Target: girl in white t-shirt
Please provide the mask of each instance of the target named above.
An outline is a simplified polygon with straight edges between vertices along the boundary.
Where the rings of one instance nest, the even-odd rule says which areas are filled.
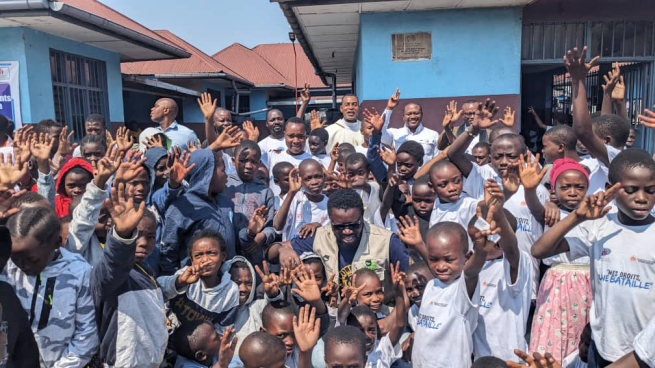
[[[646,327],[649,320],[655,316],[655,294],[654,290],[655,272],[653,265],[655,253],[651,245],[655,234],[655,218],[650,213],[655,204],[655,162],[646,151],[631,149],[622,152],[611,162],[608,175],[609,184],[614,184],[607,191],[586,197],[572,213],[549,229],[534,245],[532,250],[533,256],[541,259],[568,252],[571,259],[589,255],[590,261],[593,304],[589,314],[592,331],[592,343],[590,351],[590,364],[597,362],[604,366],[619,359],[632,350],[635,336]],[[615,196],[618,212],[610,213],[608,205]]]
[[[327,197],[322,192],[325,179],[322,165],[313,159],[306,159],[300,163],[299,167],[292,169],[289,175],[289,191],[273,220],[275,230],[282,233],[282,240],[287,241],[298,236],[302,237],[313,236],[317,228],[329,224],[329,220],[327,208]]]
[[[366,156],[360,153],[356,153],[348,156],[345,162],[345,170],[348,180],[350,180],[352,187],[361,197],[364,205],[364,219],[373,225],[375,222],[375,215],[379,210],[381,202],[380,193],[380,186],[374,181],[369,181],[370,168]]]
[[[489,249],[486,238],[501,231],[494,226],[492,219],[487,218],[492,225],[491,229],[477,232],[474,236],[474,252],[469,251],[467,231],[456,222],[441,222],[432,227],[427,234],[425,244],[421,236],[417,219],[402,217],[399,222],[398,235],[404,243],[419,252],[436,278],[429,282],[425,289],[416,325],[412,355],[412,365],[418,368],[469,368],[471,364],[471,355],[473,351],[472,335],[477,326],[479,291],[479,274],[484,265]]]
[[[556,360],[561,362],[567,357],[577,351],[580,337],[589,320],[589,309],[591,305],[591,287],[589,263],[589,257],[583,257],[575,260],[571,260],[563,254],[542,260],[551,267],[545,274],[539,289],[530,342],[530,351],[537,352],[543,354],[547,351],[551,353]],[[560,211],[560,219],[565,218],[570,212],[575,210],[586,195],[589,183],[589,173],[577,162],[568,158],[554,160],[550,173],[551,190],[555,193]]]

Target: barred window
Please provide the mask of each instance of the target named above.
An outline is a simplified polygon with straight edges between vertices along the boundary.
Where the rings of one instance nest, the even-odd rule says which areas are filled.
[[[75,131],[75,137],[84,137],[84,120],[89,114],[96,113],[105,116],[106,121],[109,121],[106,65],[104,61],[84,57],[51,49],[50,54],[51,71],[53,88],[53,95],[55,110],[55,119],[66,126]]]

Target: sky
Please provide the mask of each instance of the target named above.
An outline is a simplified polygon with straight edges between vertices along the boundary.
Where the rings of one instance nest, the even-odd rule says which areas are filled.
[[[277,3],[272,3],[266,0],[99,0],[104,4],[118,11],[152,30],[166,29],[195,46],[210,56],[215,53],[236,42],[250,48],[262,43],[276,43],[289,42],[288,35],[290,28],[282,12]]]

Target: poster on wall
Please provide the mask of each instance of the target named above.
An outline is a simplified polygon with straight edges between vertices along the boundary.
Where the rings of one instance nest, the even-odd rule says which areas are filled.
[[[0,61],[0,113],[14,122],[15,130],[22,126],[22,122],[20,108],[19,72],[19,65],[18,61]]]

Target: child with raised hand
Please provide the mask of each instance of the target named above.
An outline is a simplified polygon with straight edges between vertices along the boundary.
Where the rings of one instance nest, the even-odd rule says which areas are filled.
[[[230,265],[225,263],[227,254],[226,245],[221,234],[211,229],[206,229],[200,231],[193,236],[189,250],[191,265],[180,269],[173,276],[161,276],[157,280],[161,286],[165,299],[170,302],[171,311],[180,323],[183,324],[199,319],[207,320],[213,323],[219,331],[233,324],[236,318],[239,304],[239,288],[231,279],[229,271]]]
[[[313,236],[316,229],[329,223],[329,219],[327,211],[327,204],[328,198],[322,193],[325,180],[323,168],[319,162],[313,159],[306,159],[301,162],[298,168],[290,171],[289,178],[289,191],[273,221],[273,225],[276,231],[281,232],[283,241],[288,241],[298,236],[302,238]]]
[[[562,361],[577,350],[580,337],[589,320],[589,309],[592,302],[589,257],[585,256],[572,260],[564,254],[542,260],[545,264],[551,266],[546,272],[539,288],[535,314],[530,341],[530,350],[543,354],[548,350],[556,360]],[[559,206],[561,220],[576,209],[584,199],[589,187],[589,173],[577,162],[568,158],[555,160],[550,171],[550,181]]]
[[[104,249],[95,233],[101,210],[107,198],[107,194],[108,182],[121,165],[123,158],[115,146],[106,156],[94,164],[94,178],[86,187],[86,189],[79,203],[72,211],[72,219],[69,225],[65,248],[70,251],[82,255],[91,266],[95,266],[104,260]],[[120,177],[114,179],[114,182],[124,180]]]
[[[280,193],[274,197],[274,209],[276,214],[279,210],[289,190],[290,184],[289,174],[294,167],[290,162],[278,162],[271,170],[271,175],[273,178],[275,186],[276,184],[280,189]]]
[[[364,204],[364,219],[373,225],[375,219],[375,215],[379,210],[381,202],[380,188],[379,184],[373,181],[369,181],[370,168],[366,156],[360,153],[355,153],[347,157],[345,164],[345,172],[348,179],[351,183],[351,187],[360,195]]]
[[[318,161],[322,164],[325,169],[329,168],[332,160],[330,155],[326,151],[326,146],[329,139],[329,133],[323,128],[316,128],[310,132],[307,138],[307,144],[309,147],[310,152],[315,158]]]
[[[399,262],[396,266],[390,265],[396,300],[396,306],[394,310],[386,324],[386,331],[380,331],[379,321],[375,312],[363,303],[352,309],[347,320],[347,325],[353,325],[360,328],[364,332],[367,337],[367,362],[366,367],[390,367],[394,362],[402,357],[402,351],[399,342],[407,321],[405,298],[406,300],[405,288],[403,279],[405,274],[399,271]],[[360,292],[365,296],[366,288]],[[382,338],[378,339],[381,334]]]
[[[590,366],[606,366],[631,351],[634,338],[655,314],[651,306],[655,301],[655,296],[652,292],[652,281],[655,275],[649,263],[641,262],[652,258],[652,251],[642,244],[649,244],[655,234],[655,218],[651,213],[655,200],[655,162],[646,151],[631,149],[619,153],[610,165],[608,179],[611,186],[607,191],[586,197],[575,210],[545,233],[535,244],[532,251],[536,258],[545,258],[568,251],[570,259],[589,256],[591,261],[592,295],[594,302],[590,312],[590,322],[592,330],[592,343],[589,355]],[[607,206],[614,197],[617,211],[613,211]],[[631,309],[636,313],[624,313]]]
[[[212,323],[202,320],[198,320],[189,323],[176,330],[172,336],[173,345],[178,355],[173,368],[197,368],[201,367],[222,368],[228,368],[233,358],[238,338],[234,337],[234,329],[227,328],[223,335],[219,335]]]
[[[516,360],[512,348],[527,349],[527,344],[525,338],[528,315],[530,311],[532,279],[532,257],[526,252],[519,250],[515,233],[516,221],[510,212],[502,208],[504,197],[501,187],[494,181],[490,180],[485,185],[485,204],[483,208],[478,207],[477,213],[467,226],[469,234],[474,237],[481,225],[482,215],[492,207],[497,208],[491,218],[500,230],[500,239],[477,239],[485,242],[490,250],[483,268],[480,272],[480,295],[478,323],[473,335],[474,359],[486,356],[494,356],[506,360]],[[501,331],[497,326],[503,326]]]
[[[154,248],[154,234],[156,227],[153,213],[148,213],[143,202],[136,207],[133,198],[126,190],[126,185],[122,182],[111,189],[111,198],[107,199],[108,209],[114,225],[108,234],[102,259],[94,268],[92,274],[92,287],[101,342],[99,352],[97,356],[99,363],[111,366],[126,366],[157,367],[163,359],[167,342],[167,329],[163,295],[154,278],[142,265],[143,261]]]
[[[416,328],[411,362],[418,367],[448,367],[469,368],[473,351],[472,334],[476,327],[478,316],[479,274],[484,266],[488,252],[493,250],[493,245],[486,241],[487,236],[499,233],[501,229],[496,227],[493,218],[495,206],[491,206],[487,219],[490,229],[478,231],[474,237],[474,252],[469,251],[467,232],[461,225],[453,222],[441,222],[430,228],[425,243],[420,234],[417,219],[402,217],[398,224],[399,228],[398,235],[404,243],[419,252],[430,268],[435,278],[429,282],[424,292]]]
[[[406,272],[404,279],[405,291],[410,303],[410,307],[407,314],[407,325],[411,331],[407,338],[402,342],[403,360],[407,362],[411,362],[411,353],[415,331],[422,299],[424,291],[429,281],[433,279],[433,276],[425,261],[421,260],[410,265]]]
[[[59,218],[69,215],[69,204],[72,199],[80,195],[84,194],[87,184],[93,180],[93,166],[87,160],[80,158],[73,158],[64,164],[60,170],[56,182],[55,210]]]
[[[80,255],[72,253],[61,247],[61,226],[55,212],[49,207],[33,207],[24,209],[9,218],[7,225],[12,241],[12,252],[11,259],[0,276],[0,280],[10,284],[20,300],[22,306],[30,317],[29,321],[40,352],[39,360],[42,366],[53,367],[82,367],[90,361],[98,348],[98,335],[90,282],[91,267]]]

